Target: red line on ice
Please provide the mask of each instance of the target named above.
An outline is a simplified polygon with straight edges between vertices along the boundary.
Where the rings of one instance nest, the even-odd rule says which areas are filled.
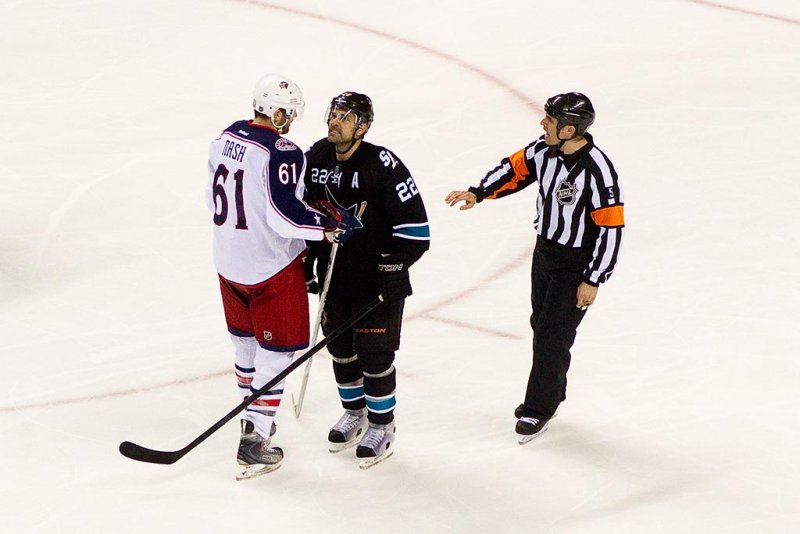
[[[403,37],[352,22],[294,8],[276,5],[256,0],[234,0],[244,3],[257,5],[276,10],[347,27],[398,43],[433,56],[471,72],[504,89],[516,99],[536,112],[542,113],[542,107],[527,97],[524,93],[493,74],[477,66],[466,62],[457,57]],[[0,413],[20,411],[29,409],[60,406],[84,402],[125,396],[162,389],[178,385],[208,380],[229,374],[232,371],[220,371],[161,384],[65,399],[14,406],[0,407]],[[471,328],[494,336],[516,338],[512,335],[464,323],[459,321],[439,318],[428,315],[433,311],[445,307],[463,299],[482,288],[487,280],[495,280],[509,272],[511,267],[521,262],[530,255],[530,251],[526,251],[501,266],[485,278],[469,287],[456,296],[448,297],[407,318],[409,319],[424,318],[446,322],[462,327]],[[767,14],[714,3],[703,0],[687,0],[690,2],[741,13],[796,24],[800,22],[790,18]]]
[[[428,54],[454,64],[479,76],[504,89],[516,99],[537,112],[542,112],[541,106],[529,99],[524,93],[508,84],[498,77],[479,67],[465,62],[454,56],[408,39],[351,22],[293,8],[275,5],[260,1],[236,0],[245,3],[258,5],[268,8],[348,27],[386,39]],[[125,396],[162,389],[180,384],[202,381],[226,375],[233,371],[223,371],[149,386],[50,401],[14,406],[0,407],[0,413],[20,411],[29,409],[61,406],[70,404]],[[408,318],[410,320],[420,317],[425,317],[428,313],[463,299],[476,291],[486,283],[482,280],[455,296],[447,298],[435,303],[426,309]],[[447,321],[454,325],[470,328],[492,335],[513,338],[513,335],[487,329],[457,321]],[[491,279],[495,279],[508,273],[509,268],[520,261],[522,257],[515,257],[491,274]],[[525,257],[530,256],[530,251],[525,251]],[[443,320],[435,317],[428,317],[433,320]]]
[[[726,10],[748,15],[756,16],[793,24],[800,24],[800,20],[785,17],[741,8],[712,2],[705,0],[687,0],[688,2],[699,4],[718,9]]]

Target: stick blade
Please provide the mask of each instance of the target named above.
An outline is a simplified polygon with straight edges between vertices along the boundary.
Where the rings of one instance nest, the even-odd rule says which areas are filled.
[[[183,456],[179,451],[172,452],[152,450],[128,441],[123,441],[119,447],[119,452],[124,456],[137,461],[158,464],[169,465],[174,463]]]

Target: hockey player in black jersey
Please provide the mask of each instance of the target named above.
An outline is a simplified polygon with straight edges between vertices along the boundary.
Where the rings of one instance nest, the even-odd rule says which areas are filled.
[[[389,457],[393,451],[396,371],[393,364],[400,342],[402,318],[405,298],[413,294],[408,270],[429,248],[430,235],[426,211],[418,189],[407,168],[392,151],[363,140],[374,118],[372,100],[364,94],[345,92],[332,99],[326,115],[328,135],[313,145],[307,153],[308,164],[305,176],[306,201],[326,200],[359,216],[363,227],[354,232],[351,239],[337,251],[323,313],[322,330],[326,334],[380,294],[386,301],[354,328],[328,345],[340,397],[345,413],[329,432],[330,452],[338,452],[358,443],[356,454],[362,461],[363,468]],[[313,261],[317,260],[316,273],[322,285],[332,247],[309,241],[312,250],[307,261],[306,277],[309,282],[314,279]]]

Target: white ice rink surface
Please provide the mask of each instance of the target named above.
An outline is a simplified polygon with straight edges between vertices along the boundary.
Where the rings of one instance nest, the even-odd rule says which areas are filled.
[[[385,533],[800,533],[799,247],[800,5],[794,0],[501,2],[494,6],[453,0],[395,2],[351,1],[246,2],[233,0],[119,1],[0,1],[0,149],[2,163],[0,249],[0,532],[7,533]],[[392,148],[412,170],[428,207],[433,247],[412,270],[414,286],[398,360],[398,435],[393,459],[361,472],[352,454],[330,455],[326,445],[327,430],[340,414],[328,355],[315,360],[303,418],[294,419],[288,393],[277,420],[286,460],[278,472],[247,482],[234,481],[238,425],[230,423],[172,467],[135,463],[116,451],[123,439],[163,450],[180,449],[239,402],[210,251],[211,222],[202,199],[208,142],[234,119],[250,117],[250,92],[255,79],[269,71],[283,72],[301,84],[309,105],[289,136],[305,147],[324,134],[322,114],[330,97],[348,88],[368,93],[375,100],[376,120],[367,139]],[[474,184],[502,158],[539,136],[543,102],[555,92],[587,92],[598,111],[594,139],[613,159],[625,189],[627,234],[619,266],[578,331],[566,400],[546,436],[522,448],[515,443],[513,410],[522,399],[530,363],[529,275],[535,188],[463,213],[444,205],[445,193]],[[286,391],[295,391],[301,373],[293,374]]]

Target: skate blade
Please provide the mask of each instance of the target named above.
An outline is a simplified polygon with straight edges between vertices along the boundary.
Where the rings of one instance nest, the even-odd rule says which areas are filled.
[[[242,470],[236,477],[236,481],[248,480],[275,471],[280,467],[281,463],[266,465],[262,464],[256,465],[249,465]]]
[[[518,440],[518,445],[523,445],[528,443],[543,435],[547,431],[548,427],[546,424],[543,429],[535,434],[531,435],[525,435],[517,434]]]
[[[329,453],[335,454],[343,451],[353,447],[358,444],[358,440],[350,442],[341,444],[337,444],[329,443]]]
[[[359,443],[363,435],[364,431],[366,427],[362,427],[350,441],[343,443],[339,443],[329,442],[329,452],[333,454],[339,453],[352,447]]]
[[[380,463],[389,458],[393,455],[393,449],[390,449],[383,454],[376,457],[371,457],[363,459],[359,464],[360,469],[364,470],[372,467]]]
[[[359,443],[361,438],[361,434],[359,434],[353,439],[345,443],[337,443],[329,442],[329,453],[335,454],[343,451],[353,447]]]

